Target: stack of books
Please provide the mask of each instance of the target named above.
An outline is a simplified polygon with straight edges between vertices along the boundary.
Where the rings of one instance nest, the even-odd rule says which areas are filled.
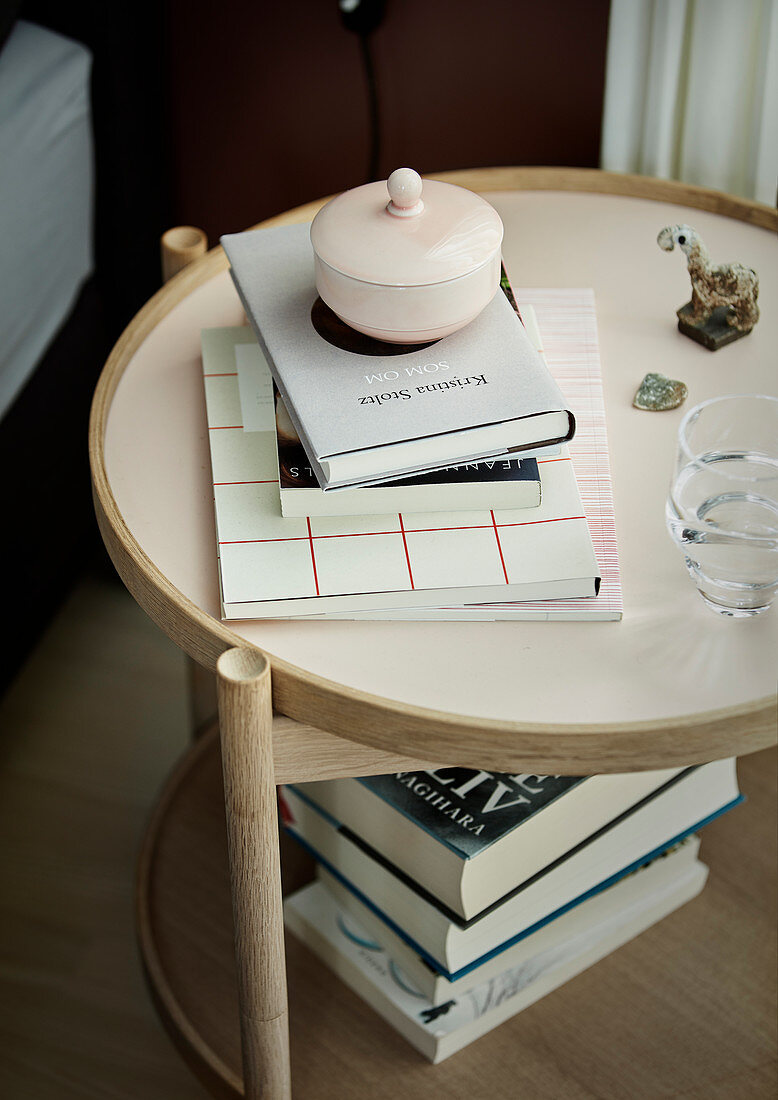
[[[491,773],[454,768],[301,784],[280,788],[281,817],[286,828],[318,861],[318,880],[285,900],[287,926],[330,968],[433,1063],[442,1060],[566,982],[696,896],[706,882],[707,868],[698,860],[699,829],[741,801],[733,759],[690,768],[584,778]]]
[[[223,618],[335,618],[468,619],[621,618],[621,597],[592,291],[521,291],[518,307],[508,282],[477,319],[461,331],[425,347],[388,346],[351,331],[317,297],[307,225],[230,235],[222,239],[250,326],[203,331],[202,352],[214,495]]]

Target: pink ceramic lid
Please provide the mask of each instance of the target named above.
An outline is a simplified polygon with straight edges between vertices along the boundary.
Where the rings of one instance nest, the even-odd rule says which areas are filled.
[[[315,217],[311,227],[311,244],[321,260],[344,274],[361,281],[390,286],[426,285],[455,279],[482,266],[499,252],[503,235],[502,221],[494,208],[481,197],[466,189],[446,183],[422,179],[414,170],[404,168],[394,171],[387,182],[375,182],[347,191],[329,202]]]

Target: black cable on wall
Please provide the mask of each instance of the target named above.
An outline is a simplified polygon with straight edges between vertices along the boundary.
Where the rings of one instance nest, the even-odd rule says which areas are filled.
[[[369,143],[366,182],[372,182],[378,178],[381,147],[380,116],[378,87],[371,47],[371,34],[381,23],[385,10],[385,0],[339,0],[339,8],[342,21],[346,29],[358,35],[364,70],[367,89],[369,124]]]

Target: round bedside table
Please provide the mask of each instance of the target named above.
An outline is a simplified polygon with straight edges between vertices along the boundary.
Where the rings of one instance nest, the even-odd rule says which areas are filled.
[[[93,406],[90,448],[97,519],[114,564],[136,600],[179,646],[208,669],[223,657],[221,710],[234,902],[237,908],[247,1094],[256,1096],[261,1073],[245,1048],[254,1044],[253,1021],[266,1036],[265,1052],[274,1050],[273,1030],[284,1013],[277,850],[271,837],[273,784],[298,779],[392,771],[424,761],[503,770],[574,774],[667,767],[750,753],[775,742],[778,611],[747,622],[719,619],[704,607],[663,527],[663,505],[673,460],[676,427],[684,410],[652,415],[632,408],[632,398],[643,375],[653,369],[687,382],[690,405],[726,391],[775,392],[774,350],[778,343],[777,212],[699,188],[587,170],[495,169],[444,174],[441,178],[487,193],[505,223],[504,259],[514,287],[594,287],[597,306],[624,601],[623,622],[230,622],[220,621],[209,455],[200,363],[200,329],[243,323],[243,313],[219,248],[176,275],[142,310],[120,339],[103,372]],[[690,294],[685,264],[673,262],[655,246],[659,228],[691,219],[715,256],[743,261],[760,273],[762,318],[750,336],[713,355],[676,332],[675,311]],[[255,953],[256,974],[247,966],[241,928],[271,947]],[[265,820],[265,833],[247,855],[245,814]],[[319,201],[263,224],[310,221]],[[267,1087],[267,1097],[288,1096],[288,1064]],[[277,1011],[262,1013],[258,989],[273,985]],[[250,905],[246,883],[259,868],[260,902]],[[247,719],[265,733],[246,738]],[[277,718],[270,734],[270,684]],[[263,924],[269,910],[276,915],[270,933]]]
[[[625,609],[621,623],[221,622],[199,344],[200,328],[241,323],[244,317],[219,248],[172,279],[140,312],[111,355],[96,393],[91,433],[95,493],[102,532],[121,576],[152,618],[197,661],[212,668],[220,651],[246,641],[271,659],[274,707],[287,716],[380,749],[509,770],[532,767],[567,773],[687,763],[755,750],[773,739],[778,616],[772,612],[755,621],[723,621],[705,609],[663,527],[663,504],[672,467],[676,427],[684,410],[655,414],[638,411],[630,403],[643,374],[657,368],[688,383],[687,406],[720,392],[774,390],[774,349],[778,344],[778,295],[774,211],[698,189],[590,171],[499,169],[449,174],[444,177],[486,192],[505,222],[504,258],[514,286],[592,286],[596,295]],[[689,291],[687,270],[655,246],[657,229],[693,216],[682,203],[707,203],[693,212],[695,225],[717,255],[746,259],[760,273],[762,318],[750,336],[712,354],[676,332],[675,311]],[[320,202],[275,219],[272,224],[311,219]]]

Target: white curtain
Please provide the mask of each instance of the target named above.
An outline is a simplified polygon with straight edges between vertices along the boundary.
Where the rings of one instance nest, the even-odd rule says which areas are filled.
[[[778,0],[611,0],[601,154],[601,168],[683,180],[776,205],[778,186]]]

